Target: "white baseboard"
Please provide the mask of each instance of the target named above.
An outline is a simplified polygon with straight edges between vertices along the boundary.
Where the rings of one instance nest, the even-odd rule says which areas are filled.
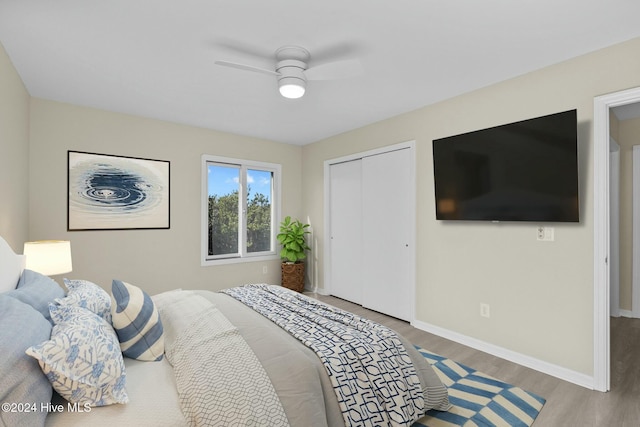
[[[619,311],[620,317],[633,318],[635,318],[636,317],[633,312],[634,311],[620,309]]]
[[[415,320],[411,322],[414,327],[433,334],[501,358],[558,378],[592,390],[594,389],[594,377],[565,368],[510,350],[452,331],[421,321]]]

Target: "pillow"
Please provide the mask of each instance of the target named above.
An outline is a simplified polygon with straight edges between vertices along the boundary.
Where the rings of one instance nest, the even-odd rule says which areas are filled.
[[[69,305],[58,306],[50,304],[51,316],[56,324],[53,328],[51,339],[27,349],[26,353],[38,360],[41,368],[56,391],[71,403],[77,403],[81,405],[102,406],[118,403],[128,403],[128,397],[125,389],[126,377],[124,363],[117,338],[111,326],[101,317],[82,307]]]
[[[99,286],[91,282],[84,280],[71,280],[64,278],[63,281],[68,290],[67,297],[54,300],[61,305],[73,305],[85,308],[101,317],[111,324],[111,299],[108,293]]]
[[[29,305],[41,313],[47,320],[51,321],[49,310],[49,303],[54,301],[57,298],[63,298],[65,294],[63,289],[52,279],[37,272],[31,270],[25,269],[17,285],[17,289],[7,292],[5,295],[15,298],[24,303]]]
[[[29,403],[34,404],[37,411],[28,413],[0,412],[0,425],[7,426],[43,426],[47,413],[40,411],[41,403],[45,405],[51,400],[52,392],[51,385],[43,373],[35,360],[25,354],[26,349],[50,338],[51,324],[37,311],[32,307],[18,300],[4,295],[0,295],[0,358],[0,377],[2,384],[0,388],[0,403]]]
[[[148,361],[158,361],[162,359],[164,352],[164,339],[162,323],[157,309],[148,294],[136,286],[117,280],[112,281],[112,322],[119,339],[123,355],[133,359]]]
[[[24,267],[25,257],[20,255],[16,255],[13,250],[5,240],[0,236],[0,293],[1,293],[15,289]]]

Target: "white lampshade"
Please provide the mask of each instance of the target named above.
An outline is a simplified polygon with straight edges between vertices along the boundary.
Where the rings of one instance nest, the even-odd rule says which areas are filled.
[[[72,272],[72,262],[70,245],[70,241],[51,240],[26,242],[24,243],[24,254],[26,258],[26,263],[25,268],[35,271],[48,276]]]

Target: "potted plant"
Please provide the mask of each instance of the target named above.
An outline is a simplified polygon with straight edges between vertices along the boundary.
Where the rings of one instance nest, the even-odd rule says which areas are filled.
[[[282,277],[281,282],[282,286],[302,293],[304,286],[304,271],[305,265],[303,261],[306,257],[306,251],[310,250],[305,239],[306,234],[309,234],[308,228],[310,224],[304,224],[297,220],[293,220],[288,215],[280,225],[280,232],[277,236],[277,240],[282,246],[280,253],[282,261]]]

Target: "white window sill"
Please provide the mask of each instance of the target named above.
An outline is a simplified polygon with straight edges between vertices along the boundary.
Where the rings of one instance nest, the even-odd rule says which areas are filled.
[[[281,258],[277,255],[272,254],[268,255],[253,256],[237,257],[224,258],[210,259],[206,259],[201,262],[201,266],[204,267],[221,265],[242,263],[251,262],[259,262],[279,260]]]

